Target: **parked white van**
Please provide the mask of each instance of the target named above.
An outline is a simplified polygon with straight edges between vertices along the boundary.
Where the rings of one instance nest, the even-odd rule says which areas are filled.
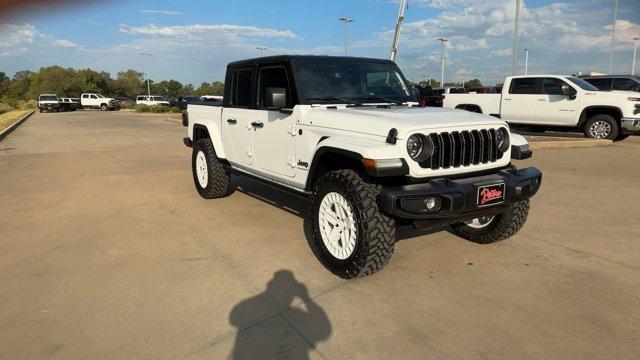
[[[163,96],[147,95],[139,95],[136,100],[136,104],[142,104],[151,106],[158,105],[169,106],[170,104]]]

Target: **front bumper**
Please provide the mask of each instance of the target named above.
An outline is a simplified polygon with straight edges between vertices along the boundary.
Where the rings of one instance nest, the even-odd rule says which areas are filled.
[[[421,223],[421,227],[442,225],[455,223],[464,220],[501,213],[507,206],[534,196],[541,186],[542,174],[537,168],[531,167],[519,170],[513,167],[488,175],[451,180],[447,178],[429,180],[428,182],[397,187],[384,188],[381,194],[381,207],[384,212],[397,218],[415,220],[416,224]],[[504,200],[498,204],[483,207],[478,205],[478,192],[481,187],[504,183]],[[407,210],[402,204],[404,199],[420,199],[435,195],[440,198],[442,203],[442,208],[438,212],[416,211]]]
[[[625,133],[633,133],[640,132],[640,117],[638,118],[625,117],[621,119],[621,124],[622,132]]]

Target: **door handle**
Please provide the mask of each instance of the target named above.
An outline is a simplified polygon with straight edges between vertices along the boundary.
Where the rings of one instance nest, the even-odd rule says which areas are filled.
[[[504,98],[505,101],[509,101],[512,99],[510,98]]]
[[[230,118],[232,119],[227,119],[227,123],[230,124],[236,124],[237,122],[237,120],[235,119]]]
[[[265,125],[261,122],[252,122],[251,125],[255,128],[261,128]]]
[[[546,99],[542,98],[537,99],[540,101],[546,101]]]

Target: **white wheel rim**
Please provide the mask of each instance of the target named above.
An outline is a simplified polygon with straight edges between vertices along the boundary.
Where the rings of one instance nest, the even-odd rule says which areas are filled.
[[[354,214],[350,205],[346,199],[340,193],[332,192],[325,195],[320,205],[318,217],[321,236],[326,249],[336,258],[342,260],[347,259],[353,252],[356,246],[357,232]]]
[[[589,130],[590,135],[594,138],[598,139],[602,139],[608,137],[611,132],[611,126],[608,122],[604,121],[595,121],[591,126]]]
[[[485,217],[481,217],[463,222],[469,227],[477,229],[481,229],[487,226],[492,222],[495,217],[496,216],[483,216]]]
[[[196,158],[196,173],[199,184],[202,188],[206,188],[208,184],[208,169],[207,162],[205,154],[201,151],[198,151]]]

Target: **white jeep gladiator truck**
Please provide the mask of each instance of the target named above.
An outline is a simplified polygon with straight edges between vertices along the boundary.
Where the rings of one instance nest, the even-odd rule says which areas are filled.
[[[103,111],[114,110],[118,110],[119,104],[117,100],[113,98],[108,98],[103,95],[95,93],[83,93],[80,98],[80,104],[82,109],[100,109]]]
[[[640,96],[636,93],[621,91],[603,92],[584,80],[573,76],[549,75],[527,75],[521,76],[507,77],[501,94],[449,94],[444,98],[443,106],[496,116],[511,124],[520,124],[558,128],[580,129],[589,138],[616,140],[624,138],[633,133],[640,132]]]
[[[230,184],[231,175],[246,177],[309,199],[310,242],[315,255],[328,270],[343,278],[352,278],[375,273],[387,264],[394,250],[396,224],[428,228],[450,225],[459,236],[478,243],[491,243],[509,238],[522,228],[528,215],[530,199],[541,187],[541,172],[533,167],[517,170],[511,159],[523,159],[532,156],[528,144],[522,136],[511,134],[507,123],[495,117],[457,110],[418,107],[411,87],[395,63],[389,60],[315,56],[275,56],[235,62],[228,65],[223,106],[189,104],[182,123],[189,128],[184,144],[192,148],[192,170],[196,190],[205,199],[225,197],[233,191]]]

